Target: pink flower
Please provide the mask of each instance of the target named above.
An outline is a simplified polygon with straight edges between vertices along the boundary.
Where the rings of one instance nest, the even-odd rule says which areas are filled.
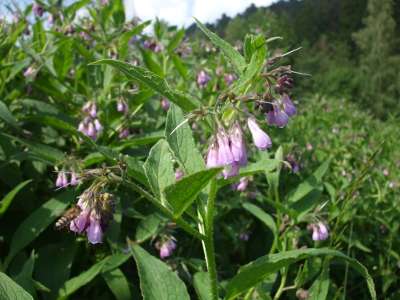
[[[160,250],[159,254],[161,259],[164,259],[172,255],[172,254],[176,248],[176,244],[174,240],[172,239],[170,239],[162,244]]]
[[[325,240],[328,238],[329,234],[327,226],[323,223],[321,222],[316,223],[318,224],[312,224],[312,228],[313,232],[312,235],[312,239],[315,241],[320,241]]]

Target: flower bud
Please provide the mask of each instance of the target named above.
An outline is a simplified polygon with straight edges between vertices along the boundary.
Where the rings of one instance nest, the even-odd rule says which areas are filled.
[[[312,231],[313,229],[312,235],[312,239],[315,241],[320,241],[325,240],[328,238],[329,234],[327,226],[323,223],[321,222],[316,223],[318,224],[312,224]]]
[[[161,259],[164,259],[172,255],[172,254],[176,248],[176,244],[174,240],[172,239],[169,240],[165,242],[161,245],[159,254]]]
[[[209,75],[203,70],[202,70],[198,73],[197,78],[197,84],[198,84],[200,88],[204,88],[210,80],[211,79]]]
[[[44,8],[39,4],[35,2],[34,1],[32,8],[32,10],[35,16],[40,18],[41,17],[43,16],[44,12]]]
[[[253,141],[257,148],[261,150],[265,150],[271,147],[272,146],[272,142],[269,136],[259,127],[254,118],[248,118],[248,126],[250,130],[253,140]]]
[[[168,99],[164,98],[161,101],[160,106],[161,104],[161,108],[165,111],[169,111],[168,110],[170,106],[170,103]]]
[[[127,103],[124,100],[120,99],[119,99],[117,103],[117,111],[125,114],[128,113],[129,108]]]

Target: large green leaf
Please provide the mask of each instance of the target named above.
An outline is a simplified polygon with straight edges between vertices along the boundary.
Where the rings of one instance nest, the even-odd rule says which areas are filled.
[[[12,115],[7,106],[3,101],[0,101],[0,118],[9,125],[15,128],[19,129],[19,126],[17,121],[13,115]]]
[[[227,286],[226,300],[233,299],[250,288],[254,286],[268,276],[269,274],[274,273],[287,266],[301,260],[316,256],[330,256],[343,259],[347,262],[366,279],[367,285],[372,299],[376,300],[376,295],[374,283],[366,268],[356,260],[345,255],[338,251],[325,248],[318,249],[314,249],[305,249],[288,251],[275,254],[266,255],[259,258],[240,269],[237,275],[230,280]]]
[[[206,28],[200,21],[195,18],[197,25],[200,29],[211,41],[214,45],[221,49],[221,50],[228,59],[229,61],[234,67],[237,73],[239,74],[243,72],[246,66],[246,64],[245,60],[241,54],[233,47],[228,43]]]
[[[52,300],[56,299],[59,289],[70,276],[72,265],[78,244],[76,243],[73,235],[70,235],[64,238],[62,242],[53,244],[47,244],[38,250],[38,258],[35,264],[35,278],[51,290],[46,295],[46,299]],[[49,268],[51,268],[51,272],[49,272]]]
[[[129,259],[130,255],[120,253],[110,256],[108,256],[95,264],[87,270],[81,273],[77,276],[68,280],[64,284],[59,290],[58,294],[60,298],[64,299],[75,292],[80,288],[84,286],[94,279],[99,273],[107,273],[113,270],[118,267]]]
[[[27,300],[33,300],[33,297],[28,293],[20,286],[17,284],[10,278],[5,274],[1,272],[0,273],[0,299],[4,299]]]
[[[172,158],[168,144],[165,140],[161,140],[154,145],[151,149],[147,159],[143,165],[146,176],[149,182],[151,188],[154,194],[160,198],[165,187],[170,185],[175,182],[175,174],[173,168]]]
[[[67,297],[68,296],[72,294],[80,288],[84,286],[94,279],[101,271],[103,267],[109,258],[110,257],[107,257],[95,264],[87,270],[83,272],[82,272],[77,276],[72,278],[65,282],[63,286],[60,289],[58,293],[58,297],[62,299],[66,299]]]
[[[72,191],[68,190],[49,200],[37,209],[19,225],[14,234],[11,241],[10,250],[9,254],[7,258],[7,262],[10,262],[13,257],[21,250],[34,240],[58,217],[62,214],[69,204],[74,198],[74,194]]]
[[[197,272],[193,277],[193,284],[197,295],[199,299],[200,300],[212,300],[211,289],[210,278],[207,272]]]
[[[175,156],[184,169],[185,174],[190,174],[205,169],[205,164],[203,158],[197,148],[193,138],[192,132],[188,124],[185,120],[182,110],[177,105],[171,105],[168,111],[165,132],[165,136]]]
[[[133,299],[129,288],[129,284],[124,274],[119,268],[115,268],[115,269],[102,273],[102,276],[106,283],[113,293],[116,299],[119,300],[129,300]]]
[[[327,297],[329,289],[329,266],[325,265],[321,273],[318,277],[314,282],[309,290],[309,300],[323,300],[327,299]]]
[[[157,232],[163,219],[158,213],[153,213],[149,215],[148,215],[143,219],[139,222],[136,228],[135,238],[137,242],[142,242],[154,236]]]
[[[257,206],[253,204],[247,202],[243,204],[244,208],[256,217],[261,221],[271,230],[275,237],[277,234],[277,227],[275,222],[273,218],[263,210]]]
[[[193,98],[185,95],[182,92],[174,90],[170,87],[166,80],[162,78],[156,74],[142,67],[134,66],[122,61],[108,59],[105,59],[92,63],[93,65],[102,64],[107,64],[112,66],[116,68],[122,72],[130,79],[132,79],[145,85],[151,89],[166,97],[171,101],[178,105],[183,109],[187,111],[194,109],[199,107],[200,103],[197,101],[193,100]]]
[[[212,168],[194,173],[183,178],[174,184],[166,187],[164,191],[165,198],[172,208],[173,212],[175,218],[178,218],[192,203],[200,193],[217,174],[218,174],[223,170],[220,168]]]
[[[148,253],[138,245],[131,245],[131,250],[135,259],[139,273],[141,290],[144,300],[189,300],[190,298],[186,289],[185,285],[177,275],[164,263]]]
[[[15,197],[18,192],[22,189],[29,183],[33,180],[28,180],[19,184],[15,187],[5,196],[3,198],[0,203],[0,217],[4,214]]]

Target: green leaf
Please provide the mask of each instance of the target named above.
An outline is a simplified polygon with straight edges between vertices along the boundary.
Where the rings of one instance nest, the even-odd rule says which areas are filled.
[[[54,244],[47,244],[38,250],[38,258],[35,265],[35,279],[38,280],[51,290],[47,295],[46,293],[46,299],[56,299],[59,290],[64,283],[70,277],[71,269],[78,243],[75,242],[75,238],[71,235],[64,239],[62,242]],[[51,266],[51,272],[49,272],[49,266]]]
[[[107,272],[102,273],[102,276],[108,286],[111,290],[117,300],[129,300],[133,299],[129,288],[129,284],[125,276],[122,271],[118,268],[115,269]]]
[[[74,293],[80,288],[84,286],[94,279],[99,273],[106,273],[111,271],[118,267],[129,259],[130,255],[119,253],[111,256],[108,256],[85,271],[80,273],[79,275],[66,281],[63,286],[59,289],[58,293],[59,297],[64,298]]]
[[[9,263],[16,254],[34,240],[58,217],[62,214],[69,204],[74,198],[74,193],[70,191],[66,191],[62,193],[46,202],[37,209],[18,226],[11,240],[10,251],[6,261]]]
[[[4,133],[0,133],[0,135],[1,135],[5,137],[16,141],[21,144],[25,146],[32,152],[37,155],[40,159],[49,164],[55,164],[60,161],[64,160],[65,156],[64,153],[57,149],[50,146],[20,138]]]
[[[239,78],[232,86],[233,93],[239,94],[245,91],[250,84],[252,83],[254,78],[259,75],[263,68],[265,60],[266,54],[266,49],[265,40],[263,36],[258,36],[255,42],[256,46],[256,50],[253,54],[251,58],[250,62],[243,74]]]
[[[273,191],[278,191],[279,187],[279,182],[280,172],[282,167],[283,155],[283,150],[281,146],[280,146],[275,153],[274,157],[277,162],[277,166],[274,172],[266,172],[265,174],[269,185],[269,189],[270,193]]]
[[[33,300],[33,297],[28,293],[20,286],[17,284],[10,278],[5,274],[1,272],[0,273],[0,299],[6,299],[27,300]]]
[[[197,295],[199,299],[200,300],[212,300],[211,291],[211,286],[208,273],[206,272],[198,272],[194,275],[193,280],[193,284]]]
[[[192,132],[188,124],[185,120],[182,110],[177,106],[172,104],[169,109],[167,116],[165,131],[165,136],[171,149],[181,165],[184,169],[185,174],[190,174],[205,169],[205,164],[203,158],[197,148],[193,138]]]
[[[119,57],[124,58],[127,56],[128,52],[128,44],[130,39],[134,36],[141,33],[145,27],[146,27],[152,22],[150,21],[146,21],[138,25],[129,31],[126,32],[121,35],[118,41],[118,45],[119,51],[118,50]]]
[[[237,73],[240,74],[245,70],[246,64],[245,60],[241,54],[233,47],[228,43],[206,28],[200,21],[195,18],[197,25],[200,29],[211,41],[214,45],[221,49],[221,50],[227,58],[229,61],[234,67]]]
[[[158,213],[153,213],[140,220],[140,221],[136,228],[136,231],[135,238],[138,243],[140,243],[150,238],[156,234],[158,230],[163,219]]]
[[[309,300],[323,300],[327,299],[329,288],[329,266],[325,265],[320,275],[319,276],[314,282],[309,290]]]
[[[142,67],[134,66],[122,61],[108,59],[104,59],[92,63],[92,65],[105,64],[111,65],[119,70],[124,73],[127,77],[143,84],[167,98],[172,102],[180,106],[183,110],[189,111],[198,108],[201,104],[197,101],[193,100],[193,98],[185,95],[181,91],[172,90],[167,81],[156,74]]]
[[[185,285],[177,275],[163,262],[148,253],[138,245],[131,245],[131,250],[136,262],[140,280],[140,285],[142,294],[144,300],[191,300],[186,289]]]
[[[290,191],[288,195],[288,203],[292,203],[296,202],[300,200],[316,189],[320,189],[321,183],[322,178],[327,171],[329,167],[330,163],[330,160],[326,160],[314,173],[303,182],[299,184],[296,188]]]
[[[4,196],[0,203],[0,217],[4,214],[17,194],[20,190],[24,188],[27,184],[31,182],[33,180],[28,180],[19,184],[10,191],[6,196]]]
[[[222,168],[213,168],[211,169],[204,170],[184,177],[174,184],[169,186],[164,189],[165,198],[172,208],[174,217],[177,218],[189,207],[203,189],[207,186],[209,182],[219,174],[222,170]]]
[[[185,35],[185,30],[183,29],[181,29],[177,31],[170,41],[167,47],[167,51],[170,52],[174,51],[176,47],[178,47],[181,42],[183,39]]]
[[[37,298],[34,283],[32,278],[35,262],[36,257],[35,256],[34,250],[33,250],[30,256],[25,262],[20,273],[16,276],[14,278],[15,282],[17,283],[32,295],[36,298]]]
[[[234,298],[260,282],[270,274],[274,273],[289,265],[310,257],[321,256],[331,256],[343,259],[347,262],[366,279],[367,285],[372,299],[376,300],[376,295],[374,283],[366,268],[356,260],[345,255],[338,251],[325,248],[318,249],[314,249],[305,249],[288,251],[275,254],[266,255],[259,258],[245,266],[241,267],[237,275],[230,280],[227,286],[227,291],[225,299],[229,300]]]
[[[160,198],[165,187],[170,185],[175,182],[175,175],[173,167],[172,158],[169,148],[168,143],[164,140],[159,140],[151,149],[149,153],[148,157],[143,166],[144,168],[145,174],[149,182],[151,188],[154,194]]]
[[[87,270],[83,272],[82,272],[77,276],[72,278],[65,282],[63,286],[59,289],[58,296],[59,298],[64,299],[68,296],[72,294],[80,288],[84,286],[94,279],[101,271],[103,267],[109,258],[110,257],[107,257],[95,264]]]
[[[11,113],[6,105],[3,101],[0,101],[0,118],[9,125],[17,129],[19,129],[19,126],[17,121],[13,115]]]
[[[275,237],[277,234],[277,227],[275,222],[273,218],[263,210],[257,206],[253,204],[247,202],[243,204],[244,208],[256,217],[261,221],[271,230]]]

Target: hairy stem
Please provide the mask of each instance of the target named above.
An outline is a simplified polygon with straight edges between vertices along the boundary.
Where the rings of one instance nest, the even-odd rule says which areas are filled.
[[[208,200],[206,205],[205,216],[205,220],[201,225],[204,229],[200,231],[205,233],[205,238],[202,242],[206,261],[207,269],[209,276],[211,287],[211,300],[218,300],[218,283],[216,265],[215,259],[214,238],[214,211],[215,199],[217,190],[216,185],[216,180],[212,179],[210,186]]]

